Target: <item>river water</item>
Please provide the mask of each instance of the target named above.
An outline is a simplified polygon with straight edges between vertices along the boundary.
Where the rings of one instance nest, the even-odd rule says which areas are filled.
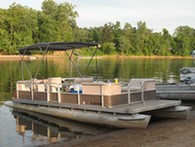
[[[8,60],[1,60],[0,63],[0,130],[0,146],[32,146],[72,140],[80,138],[85,138],[89,136],[110,132],[112,129],[89,125],[90,124],[85,124],[58,119],[31,113],[26,114],[11,109],[3,105],[3,102],[10,100],[15,90],[15,85],[17,81],[22,79],[22,65],[20,61]],[[113,80],[117,78],[121,81],[127,81],[131,78],[152,78],[156,79],[157,83],[175,83],[179,81],[179,68],[186,66],[194,66],[192,59],[180,59],[164,58],[160,59],[150,58],[112,58],[93,59],[87,71],[86,69],[89,61],[89,59],[75,59],[74,61],[82,75],[87,76],[92,76],[96,78]],[[60,77],[72,77],[79,76],[78,72],[68,60],[69,59],[60,57],[46,60],[33,60],[25,61],[25,65],[23,65],[24,73],[23,75],[24,79],[28,79],[32,77],[37,78]],[[28,70],[24,68],[28,66]]]

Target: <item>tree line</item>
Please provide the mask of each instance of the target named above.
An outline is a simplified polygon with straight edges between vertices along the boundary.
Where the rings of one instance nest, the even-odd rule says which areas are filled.
[[[99,43],[101,47],[98,53],[101,54],[106,54],[110,55],[114,54],[127,55],[147,55],[149,56],[154,55],[169,56],[173,55],[180,56],[186,56],[190,55],[191,51],[195,49],[195,29],[191,27],[187,26],[178,26],[175,30],[173,34],[171,35],[166,28],[162,28],[162,32],[155,32],[151,29],[147,28],[146,22],[137,22],[137,26],[133,27],[130,23],[126,23],[122,29],[120,22],[111,23],[107,23],[103,26],[86,28],[79,28],[77,25],[76,19],[79,15],[72,4],[66,2],[58,4],[53,0],[44,0],[42,4],[41,10],[37,10],[15,3],[14,3],[7,9],[0,9],[0,54],[18,54],[17,49],[22,47],[36,43],[45,42],[50,42],[63,41],[68,42],[73,41],[94,42]]]

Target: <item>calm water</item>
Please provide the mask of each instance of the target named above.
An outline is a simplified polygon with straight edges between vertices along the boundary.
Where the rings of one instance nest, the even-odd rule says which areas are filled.
[[[47,144],[53,142],[69,141],[75,139],[86,137],[89,135],[95,135],[109,131],[104,129],[84,124],[79,123],[71,122],[67,120],[53,120],[44,116],[39,116],[36,114],[25,115],[21,112],[19,113],[12,110],[2,105],[3,101],[11,100],[12,95],[15,90],[15,84],[17,80],[21,80],[21,65],[20,61],[9,61],[0,61],[0,131],[0,146],[31,146],[36,145]],[[79,69],[83,75],[88,76],[92,76],[96,78],[107,79],[113,80],[114,78],[118,78],[120,82],[120,80],[127,80],[131,78],[155,78],[158,83],[170,83],[179,81],[179,69],[184,66],[194,66],[192,59],[140,59],[118,58],[107,58],[103,59],[94,59],[89,67],[88,71],[86,69],[89,59],[85,59],[75,60],[76,65],[78,65]],[[29,79],[30,77],[27,70],[26,71],[25,66],[29,66],[29,72],[32,73],[32,77],[40,78],[44,78],[56,76],[67,77],[72,77],[79,76],[76,71],[74,67],[69,63],[67,59],[61,58],[55,59],[50,59],[46,61],[42,61],[38,60],[34,61],[26,61],[26,65],[24,65],[24,78]],[[32,127],[35,132],[32,132]],[[61,124],[55,123],[60,122]]]

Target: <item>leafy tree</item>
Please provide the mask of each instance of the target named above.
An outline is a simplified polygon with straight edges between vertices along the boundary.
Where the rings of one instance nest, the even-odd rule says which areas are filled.
[[[8,26],[6,25],[7,23],[7,10],[0,9],[0,41],[1,39],[0,44],[0,51],[3,53],[9,52],[8,51],[10,44],[9,34],[8,30]]]
[[[101,29],[101,43],[100,41],[101,44],[109,42],[113,42],[114,36],[113,32],[112,25],[110,22],[109,24],[105,24]]]
[[[57,3],[53,0],[44,0],[42,4],[42,8],[41,6],[42,10],[42,12],[47,16],[52,19],[55,19],[57,16],[56,17],[57,13]]]
[[[123,30],[122,28],[122,34],[120,38],[120,40],[119,49],[122,54],[124,53],[125,54],[131,54],[131,55],[135,53],[135,47],[133,45],[135,33],[135,28],[132,27],[131,24],[127,23],[124,26]]]
[[[73,29],[77,28],[76,27],[76,20],[75,20],[78,15],[79,14],[75,11],[74,10],[74,6],[68,3],[62,3],[58,5],[55,1],[51,0],[45,0],[42,4],[42,13],[44,13],[40,15],[41,18],[39,19],[40,31],[40,37],[43,32],[43,37],[41,37],[41,40],[50,41],[72,41],[73,39]]]
[[[119,20],[118,22],[117,20],[116,24],[113,24],[113,31],[114,37],[113,42],[115,43],[116,51],[119,53],[120,52],[119,47],[120,42],[121,38],[120,40],[122,34],[122,30],[120,24]]]
[[[114,43],[106,42],[108,43],[104,43],[102,46],[102,51],[106,54],[114,54],[116,50],[115,45]]]
[[[0,9],[0,52],[6,54],[18,54],[16,49],[27,45],[39,42],[69,41],[95,42],[100,43],[102,47],[101,50],[102,54],[112,54],[137,55],[162,55],[166,56],[171,55],[175,55],[188,56],[191,51],[195,49],[195,29],[188,26],[180,26],[176,28],[173,36],[171,36],[166,28],[163,28],[162,32],[158,33],[154,32],[147,27],[146,23],[141,21],[137,23],[137,27],[132,27],[130,23],[126,23],[124,27],[121,30],[121,25],[118,21],[114,23],[109,22],[104,25],[99,27],[81,28],[77,26],[76,18],[78,17],[78,13],[74,9],[76,8],[71,4],[66,2],[58,4],[53,0],[44,0],[42,4],[42,11],[37,11],[25,6],[20,6],[22,5],[14,3],[7,9]]]
[[[32,44],[33,42],[33,35],[36,34],[37,28],[37,24],[36,11],[27,7],[24,7],[18,4],[14,3],[8,8],[10,9],[3,11],[4,17],[1,22],[2,22],[1,26],[4,26],[2,31],[5,38],[4,40],[5,42],[0,44],[3,45],[4,43],[4,52],[10,54],[15,53],[18,51],[16,49],[25,45],[26,44]],[[9,44],[8,45],[7,40],[9,40]]]
[[[124,55],[123,54],[129,55],[127,54],[132,54],[132,50],[131,52],[132,47],[129,40],[126,36],[122,35],[120,38],[119,43],[119,47],[118,47],[120,54]]]
[[[39,39],[35,42],[53,42],[58,40],[57,35],[57,25],[56,21],[52,19],[48,16],[43,13],[44,12],[39,12],[38,15],[38,24],[39,28],[38,37],[37,39]]]
[[[78,29],[74,29],[74,40],[77,41],[87,42],[90,38],[89,37],[90,33],[89,29],[85,28],[76,28]]]
[[[59,41],[72,41],[73,39],[73,28],[74,30],[77,26],[76,22],[76,18],[78,15],[79,14],[75,11],[74,10],[74,6],[70,5],[72,4],[66,3],[60,3],[62,4],[58,5],[57,10],[57,16],[56,20],[58,25],[58,31]]]
[[[163,46],[162,51],[162,55],[171,55],[171,53],[173,42],[173,37],[171,36],[166,28],[163,28],[163,32],[162,30],[163,33],[162,38],[163,36],[162,40],[162,44],[161,45]]]
[[[153,31],[149,30],[146,26],[146,23],[145,22],[141,22],[141,21],[137,23],[137,33],[138,37],[137,35],[138,42],[136,43],[138,43],[137,47],[138,45],[138,50],[142,52],[142,54],[147,55],[149,55],[149,53],[148,53],[150,49],[148,46],[146,46],[150,38],[150,36],[152,32]]]
[[[177,28],[176,29],[174,33],[174,37],[175,37],[174,39],[176,43],[174,47],[174,51],[176,54],[177,55],[186,56],[190,55],[190,53],[195,47],[194,41],[195,37],[195,30],[192,28],[188,26],[180,26]]]
[[[95,27],[96,28],[90,28],[90,37],[92,42],[94,42],[99,43],[101,39],[100,31],[99,30],[101,29],[99,29]]]

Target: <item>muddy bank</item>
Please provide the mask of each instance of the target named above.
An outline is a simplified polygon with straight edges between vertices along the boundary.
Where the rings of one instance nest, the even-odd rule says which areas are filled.
[[[179,146],[184,147],[189,146],[187,147],[195,146],[195,112],[194,110],[191,114],[190,118],[188,120],[168,119],[158,120],[152,121],[146,129],[126,129],[112,132],[112,133],[105,134],[93,137],[80,139],[72,141],[73,142],[68,142],[53,144],[50,146],[62,147],[67,146],[80,147],[84,147],[88,146],[93,147],[114,147],[118,146],[125,147],[127,146],[132,147],[138,147],[142,146],[147,147],[162,147],[166,146],[177,147]]]

